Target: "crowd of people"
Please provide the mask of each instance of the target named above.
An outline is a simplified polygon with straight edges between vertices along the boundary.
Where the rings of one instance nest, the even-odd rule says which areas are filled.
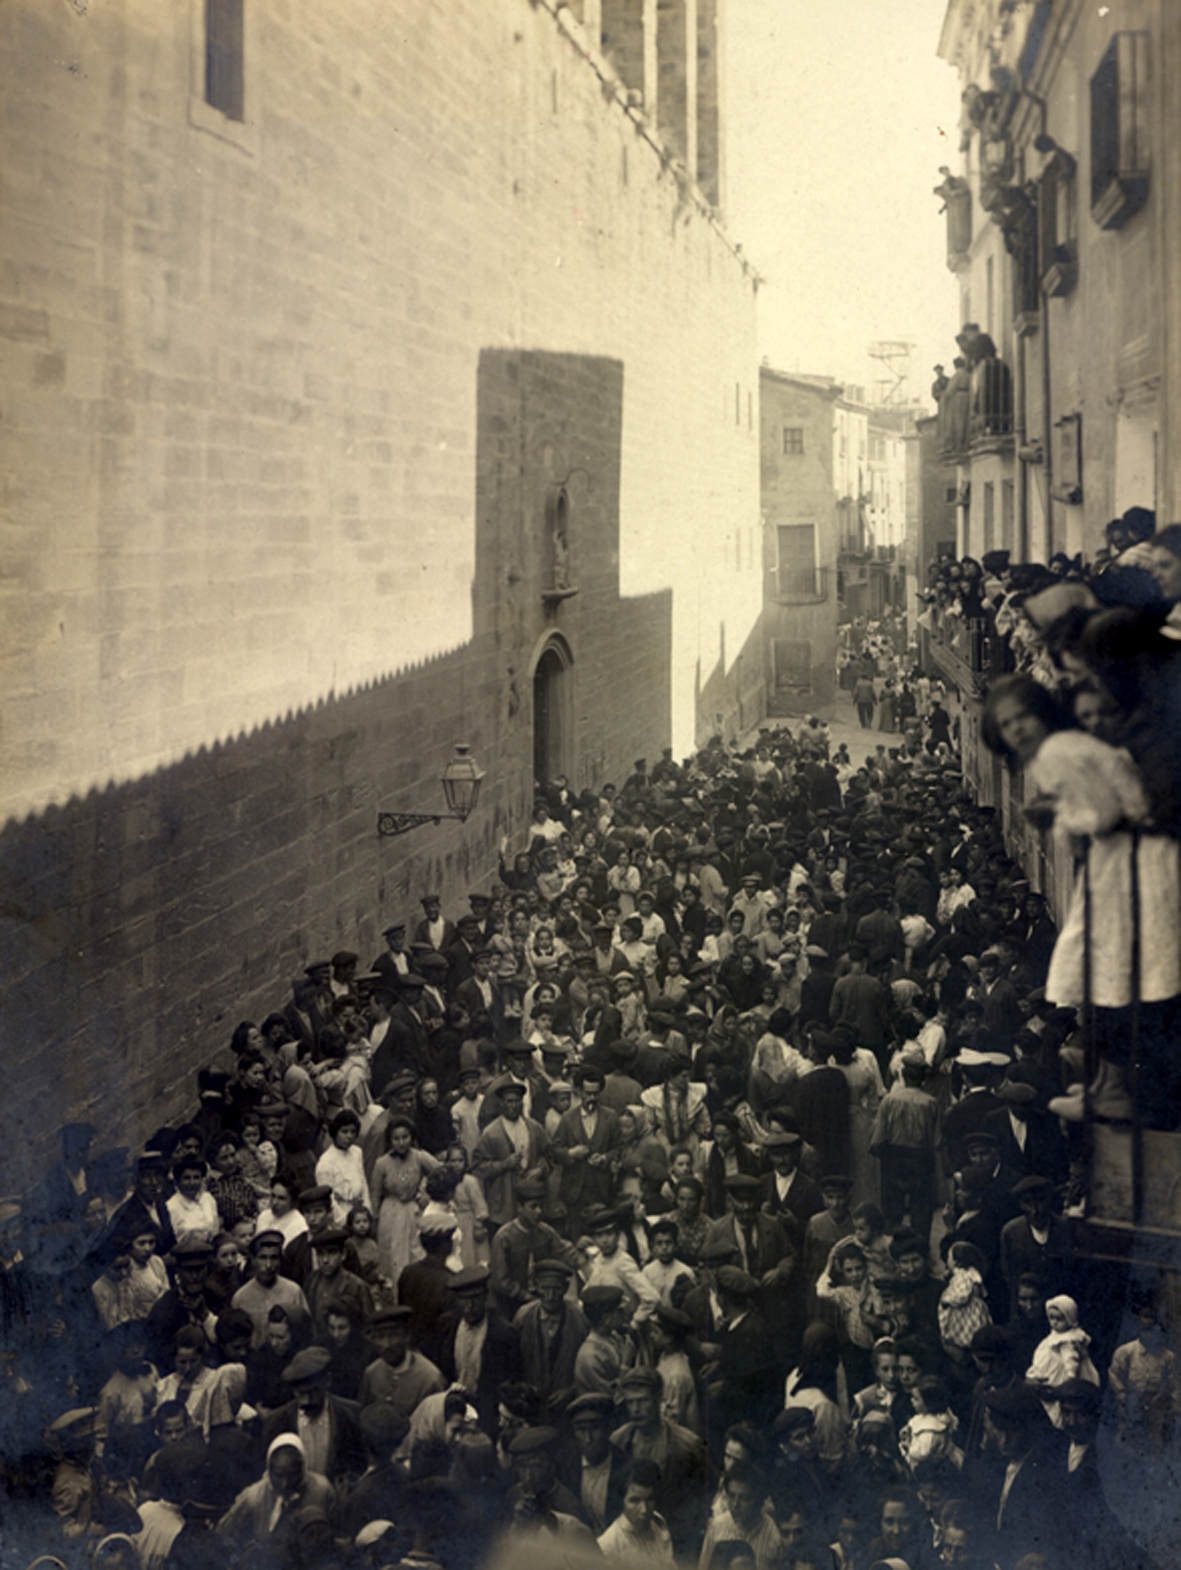
[[[385,1567],[461,1570],[576,1555],[713,1570],[1150,1569],[1145,1500],[1168,1501],[1181,1394],[1163,1278],[1098,1260],[1083,1244],[1088,1102],[1118,1123],[1134,1095],[1175,1128],[1176,821],[1143,706],[1168,704],[1166,603],[1114,608],[1084,582],[1039,585],[1023,604],[1057,677],[1016,672],[989,695],[985,733],[1035,781],[1029,806],[1088,842],[1063,931],[1007,851],[996,813],[967,795],[947,736],[921,723],[856,767],[818,720],[766,730],[744,751],[714,743],[687,762],[638,760],[624,784],[575,793],[561,777],[539,791],[526,844],[459,913],[428,893],[367,967],[349,951],[309,964],[274,1013],[238,1024],[221,1058],[198,1069],[189,1118],[158,1129],[141,1150],[104,1149],[93,1126],[63,1127],[60,1161],[33,1191],[0,1204],[2,1564],[82,1570]],[[1119,942],[1130,879],[1154,914]],[[1099,698],[1091,709],[1062,700],[1067,676]],[[1136,672],[1113,663],[1135,619]],[[1134,965],[1135,1032],[1118,983]]]

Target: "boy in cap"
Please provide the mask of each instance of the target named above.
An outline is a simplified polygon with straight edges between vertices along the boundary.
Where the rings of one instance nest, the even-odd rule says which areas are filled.
[[[266,1328],[270,1309],[278,1304],[284,1308],[295,1324],[310,1323],[310,1312],[305,1292],[294,1282],[279,1274],[283,1253],[283,1235],[277,1230],[265,1230],[255,1235],[250,1244],[252,1272],[252,1278],[235,1293],[230,1306],[250,1315],[254,1328],[252,1346],[255,1351],[262,1347],[266,1339]]]
[[[513,1219],[498,1229],[492,1241],[491,1256],[491,1289],[495,1306],[509,1319],[537,1293],[537,1272],[543,1262],[556,1258],[562,1260],[572,1272],[578,1263],[575,1248],[543,1219],[546,1185],[543,1178],[528,1176],[515,1184],[516,1213]]]
[[[326,1333],[328,1309],[337,1303],[348,1309],[358,1322],[364,1322],[372,1311],[372,1295],[369,1287],[361,1278],[346,1267],[346,1252],[349,1242],[349,1233],[342,1228],[327,1228],[319,1235],[314,1252],[316,1267],[309,1280],[306,1296],[316,1334],[321,1337]]]

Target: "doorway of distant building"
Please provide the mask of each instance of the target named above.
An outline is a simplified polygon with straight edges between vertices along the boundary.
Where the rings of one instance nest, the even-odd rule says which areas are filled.
[[[535,783],[543,786],[561,773],[573,780],[575,747],[573,689],[574,677],[572,653],[564,638],[555,633],[544,645],[536,661],[533,678],[533,767]]]

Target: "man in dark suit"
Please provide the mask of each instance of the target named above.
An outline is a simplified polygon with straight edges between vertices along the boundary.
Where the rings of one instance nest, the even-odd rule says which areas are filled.
[[[798,1133],[779,1131],[766,1136],[765,1146],[772,1169],[761,1178],[760,1197],[764,1213],[786,1224],[789,1237],[796,1239],[802,1238],[812,1217],[824,1209],[823,1195],[818,1185],[798,1169],[803,1140]]]
[[[993,1550],[1000,1565],[1011,1566],[1026,1553],[1041,1552],[1054,1558],[1073,1536],[1074,1520],[1062,1520],[1062,1493],[1057,1487],[1059,1468],[1055,1451],[1057,1437],[1035,1392],[1022,1381],[986,1393],[985,1404],[999,1441],[998,1446],[1005,1468],[984,1502],[995,1536]]]
[[[168,1163],[162,1154],[147,1152],[136,1161],[134,1191],[112,1216],[108,1231],[110,1239],[126,1246],[147,1227],[158,1232],[157,1252],[162,1255],[170,1254],[176,1241],[172,1222],[162,1195]]]
[[[661,1470],[661,1485],[658,1497],[677,1555],[686,1555],[694,1544],[698,1544],[709,1507],[709,1468],[705,1450],[700,1438],[689,1430],[666,1419],[661,1415],[662,1378],[656,1370],[639,1367],[630,1369],[620,1380],[620,1389],[626,1405],[627,1421],[612,1433],[611,1442],[630,1462],[644,1456],[656,1460]]]
[[[533,1272],[537,1298],[524,1303],[514,1316],[513,1327],[519,1341],[521,1378],[540,1392],[546,1406],[569,1399],[575,1387],[575,1368],[578,1352],[590,1331],[590,1323],[580,1304],[567,1298],[565,1294],[575,1273],[573,1267],[560,1259],[552,1257],[538,1262]]]
[[[582,1215],[590,1206],[608,1206],[614,1191],[621,1135],[618,1116],[599,1102],[606,1078],[600,1069],[585,1065],[575,1072],[575,1088],[581,1093],[581,1104],[563,1114],[554,1133],[550,1148],[551,1158],[561,1170],[559,1197],[567,1212],[570,1236],[579,1236]]]
[[[396,1074],[405,1071],[420,1074],[429,1052],[430,1041],[426,1022],[420,1010],[425,978],[415,971],[400,978],[396,1001],[390,1011],[389,1024],[384,1038],[374,1053],[371,1065],[372,1085],[379,1093]]]
[[[1047,1297],[1074,1292],[1074,1242],[1070,1220],[1054,1213],[1054,1187],[1048,1178],[1034,1174],[1024,1178],[1012,1188],[1012,1198],[1020,1205],[1021,1215],[1005,1224],[999,1233],[999,1266],[1009,1293],[1010,1318],[1016,1318],[1018,1285],[1022,1274],[1034,1273],[1043,1285]]]
[[[471,958],[472,974],[452,991],[452,1000],[463,1008],[473,1022],[478,1026],[480,1021],[491,1021],[496,1002],[496,994],[494,984],[491,978],[493,957],[492,952],[486,949],[477,949]]]
[[[421,901],[424,913],[423,917],[415,924],[412,935],[412,941],[429,943],[437,952],[445,953],[456,938],[456,925],[441,915],[441,900],[438,894],[431,893],[424,896]]]
[[[387,945],[386,951],[375,958],[371,966],[371,971],[378,973],[389,987],[395,987],[400,977],[408,973],[411,967],[409,959],[405,951],[406,925],[405,921],[395,921],[383,931],[382,935]]]
[[[762,1317],[755,1306],[759,1286],[748,1273],[733,1266],[723,1266],[717,1273],[716,1290],[723,1321],[718,1334],[719,1355],[708,1385],[708,1446],[715,1463],[721,1461],[725,1431],[743,1417],[765,1428],[783,1404],[779,1360]]]
[[[1024,1176],[1037,1175],[1048,1177],[1057,1183],[1066,1179],[1068,1164],[1068,1148],[1060,1130],[1059,1121],[1038,1104],[1036,1087],[1023,1081],[1007,1080],[995,1092],[1005,1106],[989,1115],[986,1124],[998,1137],[1002,1161]]]
[[[307,1470],[321,1473],[335,1483],[340,1479],[359,1476],[366,1468],[366,1447],[359,1421],[360,1409],[357,1403],[329,1394],[330,1353],[324,1347],[314,1346],[301,1351],[284,1369],[281,1378],[292,1388],[293,1400],[271,1413],[264,1422],[263,1438],[266,1448],[281,1433],[296,1433],[304,1444]]]
[[[706,1249],[713,1243],[732,1246],[737,1264],[754,1280],[757,1292],[753,1305],[760,1312],[784,1368],[792,1366],[806,1322],[806,1296],[799,1249],[781,1221],[759,1211],[763,1191],[761,1179],[740,1175],[728,1180],[726,1187],[732,1214],[712,1223],[706,1237]],[[784,1218],[794,1226],[795,1218],[789,1213]]]
[[[80,1220],[90,1196],[86,1170],[96,1129],[88,1123],[66,1123],[60,1129],[62,1156],[37,1187],[30,1208],[42,1227],[59,1228]]]
[[[448,962],[448,992],[451,999],[456,996],[459,988],[474,974],[474,956],[482,944],[478,922],[474,915],[469,914],[460,918],[454,935],[444,952]]]
[[[481,1430],[495,1442],[499,1431],[498,1387],[503,1383],[520,1380],[520,1340],[510,1324],[488,1305],[489,1268],[485,1266],[468,1268],[450,1277],[448,1284],[458,1309],[442,1335],[439,1367],[449,1384],[460,1383],[478,1412]]]
[[[992,1114],[1005,1109],[1006,1105],[995,1093],[1009,1060],[1005,1054],[973,1048],[963,1048],[955,1060],[967,1087],[962,1098],[947,1109],[944,1115],[941,1139],[945,1172],[949,1175],[967,1164],[966,1138],[970,1132],[993,1128],[988,1120]]]
[[[629,1462],[611,1442],[610,1436],[617,1408],[613,1396],[591,1392],[577,1397],[565,1411],[573,1436],[558,1452],[557,1477],[578,1500],[595,1535],[601,1535],[622,1511]]]

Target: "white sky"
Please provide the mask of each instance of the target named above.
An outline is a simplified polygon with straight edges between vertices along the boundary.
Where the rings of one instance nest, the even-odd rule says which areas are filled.
[[[945,223],[933,191],[944,163],[958,170],[959,87],[955,72],[934,55],[948,0],[731,0],[726,9],[726,228],[766,280],[760,289],[760,351],[776,368],[831,375],[842,381],[873,385],[866,344],[875,339],[909,339],[919,345],[912,359],[911,393],[928,399],[934,362],[952,363],[959,293],[945,263]]]

